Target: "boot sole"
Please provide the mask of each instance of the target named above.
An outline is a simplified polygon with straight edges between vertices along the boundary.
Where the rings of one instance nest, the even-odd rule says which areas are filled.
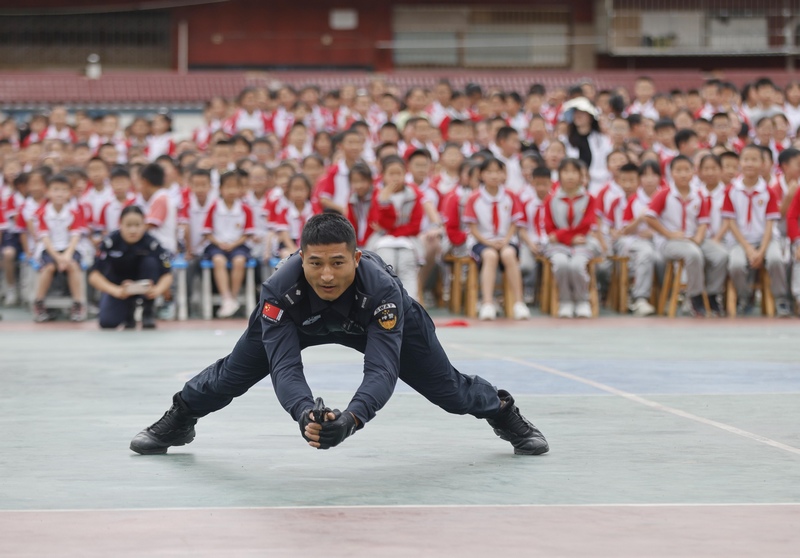
[[[541,455],[549,452],[549,446],[533,451],[525,451],[514,448],[514,455]]]
[[[141,455],[151,455],[166,454],[169,448],[172,447],[184,446],[190,443],[194,440],[194,435],[191,439],[185,440],[168,445],[163,447],[159,447],[151,449],[145,449],[136,447],[132,442],[128,448],[132,451]]]

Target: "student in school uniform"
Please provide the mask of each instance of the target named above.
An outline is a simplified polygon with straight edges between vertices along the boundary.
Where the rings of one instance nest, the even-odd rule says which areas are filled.
[[[466,204],[473,193],[480,187],[480,169],[478,164],[470,161],[463,161],[459,170],[459,184],[445,196],[442,202],[442,216],[443,222],[450,246],[450,253],[459,257],[468,255],[470,248],[468,243],[470,230],[469,225],[463,221],[463,217]]]
[[[349,174],[351,169],[360,159],[363,148],[363,140],[360,134],[352,129],[342,133],[341,144],[343,158],[330,167],[324,176],[316,186],[312,202],[319,205],[319,210],[328,210],[335,211],[343,215],[347,214],[347,206],[350,196]]]
[[[48,203],[37,212],[38,222],[38,235],[40,243],[38,250],[42,266],[40,270],[34,302],[34,321],[39,322],[49,321],[51,318],[46,308],[45,299],[55,274],[59,272],[66,273],[69,290],[73,302],[70,312],[70,320],[76,322],[85,320],[85,302],[81,297],[80,282],[81,278],[80,255],[77,251],[78,243],[82,235],[86,233],[86,224],[82,213],[77,209],[71,209],[68,203],[71,192],[68,178],[63,175],[56,175],[48,179]]]
[[[551,263],[553,274],[559,290],[559,305],[558,318],[592,318],[592,310],[589,298],[589,287],[590,279],[587,268],[589,260],[600,254],[600,248],[598,242],[590,233],[596,228],[597,218],[594,200],[583,185],[584,178],[587,168],[583,161],[573,158],[566,158],[561,161],[558,171],[559,188],[545,201],[545,231],[548,236],[548,245],[545,253]]]
[[[656,310],[649,301],[651,297],[654,273],[663,267],[663,260],[655,245],[655,234],[646,221],[646,215],[653,197],[661,187],[661,168],[657,161],[645,161],[639,168],[639,185],[635,194],[628,199],[622,218],[623,225],[619,238],[615,244],[615,252],[619,255],[629,257],[631,261],[630,269],[633,279],[631,294],[632,301],[630,308],[634,316],[644,317],[654,314]]]
[[[161,246],[171,254],[177,253],[177,217],[178,209],[163,186],[165,181],[165,173],[162,167],[155,163],[151,163],[141,169],[139,180],[145,221],[149,228],[150,234],[158,241]]]
[[[548,239],[544,222],[544,205],[551,192],[552,186],[550,170],[543,166],[534,168],[531,172],[531,188],[534,194],[521,201],[524,211],[524,221],[519,225],[520,247],[520,265],[523,277],[524,289],[529,289],[532,293],[536,286],[537,266],[536,257],[544,254]]]
[[[692,189],[691,184],[694,174],[694,166],[687,156],[678,155],[670,162],[671,182],[669,188],[662,189],[653,197],[646,216],[647,224],[664,239],[660,242],[659,251],[665,260],[683,260],[687,278],[687,293],[690,298],[693,316],[706,316],[702,292],[707,292],[712,313],[719,315],[721,311],[716,298],[723,290],[726,277],[727,252],[718,245],[707,241],[706,232],[709,221],[709,203],[699,191]]]
[[[241,91],[237,100],[238,107],[231,116],[223,124],[223,129],[230,136],[240,133],[246,130],[251,130],[256,138],[262,137],[274,131],[272,115],[268,115],[258,108],[256,89],[248,86]]]
[[[299,249],[303,229],[306,223],[314,214],[310,200],[312,186],[308,178],[302,174],[296,174],[289,178],[287,189],[287,201],[282,210],[276,217],[274,221],[279,240],[281,244],[280,253],[281,258],[288,257]]]
[[[209,210],[203,230],[208,245],[205,250],[205,256],[212,260],[215,283],[223,301],[217,313],[218,318],[227,318],[233,316],[240,307],[238,296],[244,282],[246,263],[251,254],[246,242],[254,231],[252,210],[241,199],[243,194],[240,174],[236,171],[230,171],[220,176],[220,197],[214,203]],[[230,262],[231,268],[230,274],[227,267]]]
[[[86,171],[88,178],[88,183],[85,191],[82,195],[80,201],[89,205],[91,209],[91,219],[95,224],[99,219],[100,209],[113,199],[114,195],[109,180],[109,168],[105,161],[98,157],[93,157],[87,162]]]
[[[176,157],[176,147],[172,132],[172,119],[169,115],[159,113],[153,119],[151,126],[151,134],[147,138],[146,153],[150,161],[155,161],[164,154],[170,157]]]
[[[370,220],[380,228],[373,233],[372,242],[375,251],[387,264],[391,265],[411,298],[418,299],[418,273],[421,254],[418,237],[420,232],[424,212],[423,205],[424,196],[418,189],[406,182],[406,163],[400,156],[389,155],[382,161],[383,175],[383,186],[374,196],[372,204],[372,213]]]
[[[479,314],[480,320],[494,320],[497,315],[497,307],[494,298],[494,293],[498,268],[504,271],[508,279],[514,299],[513,318],[517,320],[530,319],[530,312],[523,301],[522,280],[519,262],[519,242],[517,232],[518,226],[524,217],[523,209],[518,199],[503,186],[505,166],[500,160],[488,156],[480,165],[481,187],[471,195],[464,210],[463,221],[469,225],[473,244],[471,250],[480,267],[481,304]]]
[[[5,200],[0,195],[0,214],[3,214],[7,225],[6,230],[0,232],[0,252],[2,256],[2,266],[5,278],[6,289],[4,299],[5,306],[11,306],[17,304],[18,300],[16,274],[17,276],[17,259],[20,253],[31,251],[25,244],[25,239],[22,231],[23,227],[17,226],[22,212],[26,204],[26,199],[23,192],[27,192],[30,179],[29,173],[21,173],[12,180],[13,189],[8,187]],[[43,181],[45,177],[43,172],[37,178]]]
[[[103,205],[98,214],[94,226],[97,232],[104,236],[109,234],[114,231],[119,229],[119,224],[120,216],[124,208],[135,204],[136,198],[132,190],[132,183],[129,171],[123,167],[117,167],[111,171],[110,185],[113,197]]]
[[[178,218],[180,226],[183,230],[183,237],[186,244],[185,249],[187,260],[199,260],[204,255],[207,244],[203,230],[210,209],[216,200],[216,196],[211,193],[211,179],[210,172],[205,169],[196,168],[191,172],[189,182],[190,186],[184,195]]]
[[[751,285],[749,278],[751,270],[765,267],[770,277],[772,292],[775,298],[777,317],[787,317],[791,315],[788,297],[789,293],[785,268],[779,243],[774,237],[774,222],[780,220],[780,209],[775,194],[767,188],[767,184],[759,174],[762,158],[759,146],[749,145],[742,150],[740,157],[742,176],[734,180],[725,197],[722,214],[736,243],[731,247],[728,271],[738,295],[738,306],[744,315],[750,308]]]
[[[347,218],[353,226],[356,233],[357,247],[363,248],[368,246],[372,235],[375,230],[375,225],[370,219],[372,205],[375,195],[375,189],[373,185],[373,177],[370,169],[365,163],[357,163],[350,170],[349,178],[351,189]]]

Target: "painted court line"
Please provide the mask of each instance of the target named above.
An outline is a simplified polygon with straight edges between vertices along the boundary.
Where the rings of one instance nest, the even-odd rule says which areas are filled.
[[[584,377],[520,359],[473,349],[456,343],[448,343],[449,346],[477,356],[511,362],[557,376],[581,383],[654,409],[720,429],[727,432],[800,456],[800,449],[754,433],[746,431],[731,425],[703,417],[672,407],[645,398]]]
[[[800,507],[800,502],[780,502],[776,503],[768,502],[735,502],[733,503],[603,503],[581,504],[427,504],[417,505],[411,504],[361,505],[277,506],[230,506],[168,507],[154,508],[150,507],[136,508],[107,508],[39,509],[0,510],[0,514],[33,513],[127,512],[195,511],[258,510],[348,510],[373,509],[377,510],[406,509],[484,509],[557,508],[672,508],[689,507],[696,508],[709,507],[713,508],[736,507]]]

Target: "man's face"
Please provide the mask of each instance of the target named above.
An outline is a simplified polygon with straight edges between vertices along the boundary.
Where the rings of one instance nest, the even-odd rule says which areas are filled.
[[[340,244],[312,245],[307,246],[299,252],[303,262],[304,275],[309,284],[314,291],[322,300],[331,301],[337,300],[355,280],[355,275],[361,256],[361,251],[357,250],[354,252],[348,248],[345,242]]]

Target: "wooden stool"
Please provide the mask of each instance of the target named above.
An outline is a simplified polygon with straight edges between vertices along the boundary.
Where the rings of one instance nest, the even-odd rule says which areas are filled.
[[[766,269],[763,265],[758,271],[756,281],[753,288],[761,290],[761,310],[763,315],[769,317],[774,317],[775,313],[775,303],[773,295],[771,291],[771,280]],[[732,280],[728,277],[726,285],[726,312],[729,317],[735,317],[737,312],[737,299],[738,295],[734,287]]]
[[[451,268],[451,277],[449,298],[450,308],[450,312],[454,314],[460,314],[462,310],[464,293],[463,289],[464,285],[462,278],[464,267],[468,265],[472,258],[468,256],[456,256],[452,254],[448,254],[443,257],[443,262]]]
[[[621,314],[627,314],[628,308],[629,271],[628,270],[629,258],[624,256],[610,256],[609,259],[612,263],[612,270],[607,305],[613,310]]]
[[[461,265],[467,265],[467,279],[465,287],[466,295],[466,307],[465,312],[466,316],[473,318],[478,317],[479,283],[479,272],[478,265],[472,257],[467,256],[459,259],[454,265],[454,275],[461,272]],[[504,302],[503,306],[506,317],[512,317],[513,313],[514,299],[510,284],[505,273],[503,271],[503,287],[502,287]],[[455,283],[451,292],[451,302],[456,293]]]
[[[687,285],[681,281],[684,267],[684,260],[666,260],[664,277],[659,294],[656,315],[663,315],[666,309],[667,317],[674,318],[677,314],[677,307],[679,294]],[[710,306],[707,295],[704,291],[703,294],[704,305],[707,316],[710,312]],[[667,309],[667,297],[669,297],[669,305]]]
[[[599,296],[597,288],[596,272],[596,264],[603,262],[603,257],[589,259],[587,266],[587,270],[590,279],[589,290],[589,299],[592,310],[592,316],[595,318],[599,316]],[[550,315],[553,317],[558,317],[559,303],[558,287],[552,272],[551,264],[548,268],[550,272],[549,307]]]
[[[541,255],[539,255],[534,258],[539,265],[540,277],[537,301],[540,307],[540,311],[544,314],[548,314],[550,311],[550,297],[551,283],[553,282],[552,267],[549,259]]]

